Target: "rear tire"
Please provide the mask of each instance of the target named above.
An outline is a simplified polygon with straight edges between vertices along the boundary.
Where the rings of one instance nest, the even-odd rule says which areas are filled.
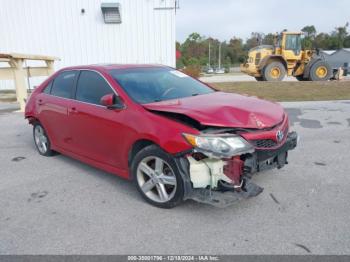
[[[310,74],[309,79],[312,81],[327,81],[332,77],[333,73],[333,72],[330,66],[327,62],[321,60],[316,62],[313,64],[310,70]]]
[[[137,189],[143,198],[149,203],[157,207],[164,208],[172,208],[178,205],[183,201],[184,195],[184,183],[178,169],[173,157],[165,152],[156,145],[151,145],[146,147],[137,153],[132,162],[131,168],[133,179]]]
[[[38,122],[33,124],[33,134],[34,142],[38,151],[40,155],[46,156],[48,156],[46,157],[55,155],[55,153],[52,149],[51,151],[51,143],[49,138],[45,130],[42,125]]]
[[[281,62],[272,62],[265,66],[265,67],[263,71],[263,77],[265,81],[282,81],[286,75],[286,70],[284,66]]]

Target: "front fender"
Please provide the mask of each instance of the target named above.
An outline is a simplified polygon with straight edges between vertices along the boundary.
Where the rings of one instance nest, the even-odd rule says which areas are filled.
[[[304,74],[303,75],[305,79],[308,79],[310,74],[311,68],[315,63],[321,60],[321,59],[322,58],[318,57],[313,59],[305,66]]]
[[[258,66],[259,69],[262,70],[263,70],[263,69],[269,62],[270,61],[278,61],[282,63],[286,69],[287,71],[287,64],[285,60],[282,56],[278,55],[270,55],[268,56],[264,56],[266,57],[262,58]]]
[[[137,129],[143,131],[138,134],[138,139],[144,139],[152,141],[163,149],[167,153],[175,155],[181,152],[189,150],[193,147],[185,141],[185,140],[182,134],[185,133],[199,134],[198,130],[175,120],[166,117],[152,112],[146,112],[149,125],[143,125],[142,129]]]

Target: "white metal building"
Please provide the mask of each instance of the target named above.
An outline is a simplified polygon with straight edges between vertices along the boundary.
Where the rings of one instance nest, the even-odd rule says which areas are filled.
[[[55,69],[67,66],[74,65],[100,63],[153,63],[174,66],[176,62],[175,53],[175,22],[176,0],[0,0],[0,53],[8,53],[12,52],[56,56],[62,59],[55,63]],[[13,83],[0,83],[0,89],[13,88]]]

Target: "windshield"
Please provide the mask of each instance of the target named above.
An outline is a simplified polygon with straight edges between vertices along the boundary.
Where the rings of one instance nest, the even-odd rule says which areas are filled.
[[[205,94],[214,92],[214,90],[181,72],[171,68],[161,67],[148,67],[144,68],[116,69],[110,71],[110,73],[114,79],[118,82],[125,92],[135,101],[141,104],[181,98]]]

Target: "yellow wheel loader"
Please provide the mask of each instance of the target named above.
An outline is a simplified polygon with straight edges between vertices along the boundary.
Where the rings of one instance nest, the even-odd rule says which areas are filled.
[[[276,36],[274,45],[261,45],[251,49],[248,54],[248,58],[246,62],[240,66],[242,72],[254,77],[259,81],[282,81],[286,75],[295,77],[301,81],[326,81],[332,78],[334,74],[333,69],[326,60],[324,56],[313,50],[302,50],[302,43],[303,33],[299,32],[282,32],[280,35]]]

